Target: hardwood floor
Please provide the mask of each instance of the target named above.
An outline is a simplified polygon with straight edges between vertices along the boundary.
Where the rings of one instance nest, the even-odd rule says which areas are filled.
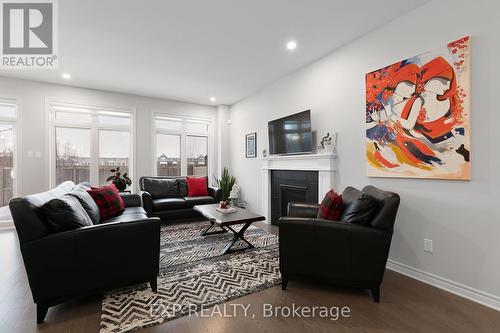
[[[278,286],[236,299],[225,304],[250,304],[249,314],[255,314],[255,318],[243,316],[243,311],[238,311],[236,318],[188,316],[135,332],[236,332],[240,333],[257,332],[415,332],[498,332],[500,325],[500,312],[488,308],[391,271],[387,270],[381,290],[381,303],[377,304],[373,302],[368,291],[349,289],[303,282],[290,282],[286,292]],[[36,326],[35,309],[19,249],[17,236],[14,230],[2,230],[0,234],[0,332],[18,333],[43,332],[99,332],[101,298],[97,296],[67,303],[50,308],[45,323]],[[335,306],[339,307],[348,306],[351,314],[349,318],[340,318],[335,321],[325,318],[267,318],[262,316],[262,307],[265,302],[277,306]],[[275,233],[277,228],[260,222],[257,226]]]

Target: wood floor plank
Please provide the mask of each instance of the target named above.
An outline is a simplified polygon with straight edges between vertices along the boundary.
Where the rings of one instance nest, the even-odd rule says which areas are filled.
[[[260,332],[366,332],[427,332],[464,332],[487,333],[500,331],[500,312],[494,310],[415,280],[387,269],[381,289],[381,304],[374,303],[368,291],[302,281],[290,281],[287,291],[282,291],[280,285],[224,303],[229,307],[237,304],[250,305],[248,312],[249,316],[245,317],[243,310],[238,311],[235,318],[215,316],[206,318],[199,314],[183,317],[155,326],[135,331],[140,333],[174,332],[218,333],[223,332],[251,333]],[[101,297],[95,296],[69,302],[50,308],[45,323],[36,325],[36,309],[33,302],[16,235],[14,230],[1,230],[0,235],[0,260],[1,264],[0,285],[0,332],[29,333],[33,332],[56,333],[79,333],[98,332],[100,324]],[[350,317],[333,320],[319,317],[307,318],[265,317],[262,311],[264,304],[271,304],[275,307],[298,306],[317,306],[340,307],[347,306],[351,309]],[[255,223],[259,227],[277,235],[277,228],[263,223]]]

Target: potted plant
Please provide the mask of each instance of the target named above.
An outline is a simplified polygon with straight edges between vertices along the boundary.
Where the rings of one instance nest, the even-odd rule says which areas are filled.
[[[229,169],[226,167],[224,167],[220,180],[214,176],[215,182],[218,187],[222,190],[222,201],[227,202],[229,199],[230,193],[234,184],[235,184],[236,179],[234,176],[230,175]]]
[[[111,181],[116,187],[118,191],[125,191],[125,190],[128,184],[130,186],[132,183],[131,179],[128,176],[126,172],[122,175],[120,171],[120,167],[115,168],[117,169],[112,169],[109,171],[113,173],[113,175],[109,176],[106,181]]]

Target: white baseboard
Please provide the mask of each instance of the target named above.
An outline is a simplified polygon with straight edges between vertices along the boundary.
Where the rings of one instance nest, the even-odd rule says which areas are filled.
[[[9,229],[13,229],[14,227],[13,221],[11,220],[8,220],[4,221],[0,221],[0,230]]]
[[[500,297],[459,283],[433,274],[421,270],[395,261],[389,259],[387,263],[387,268],[394,271],[425,283],[444,290],[470,300],[491,308],[500,311]]]

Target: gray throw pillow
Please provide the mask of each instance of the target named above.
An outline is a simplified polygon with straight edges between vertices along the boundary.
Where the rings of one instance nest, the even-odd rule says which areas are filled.
[[[57,198],[53,199],[49,201],[42,206],[42,211],[46,218],[51,228],[56,231],[66,231],[92,225],[92,221],[89,216],[76,197],[72,195],[67,194]]]
[[[99,208],[93,199],[87,191],[87,186],[82,183],[73,188],[72,192],[67,193],[77,198],[82,206],[88,214],[94,225],[100,223],[100,217]]]

